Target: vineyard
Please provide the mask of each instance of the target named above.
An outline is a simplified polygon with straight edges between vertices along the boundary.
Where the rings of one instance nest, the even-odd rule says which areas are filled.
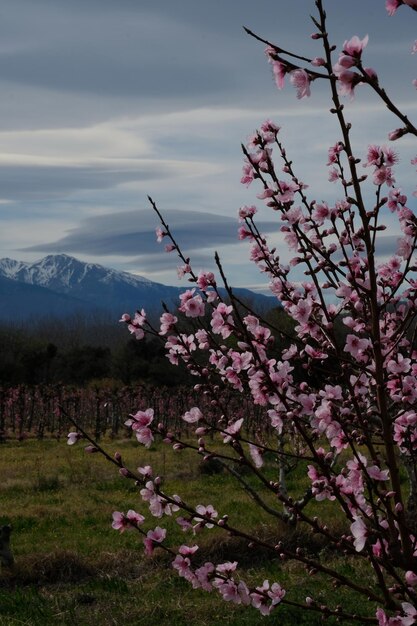
[[[97,440],[106,435],[113,438],[131,436],[131,431],[126,428],[124,424],[130,414],[140,409],[153,408],[157,422],[178,433],[186,433],[187,427],[181,417],[190,407],[198,404],[204,411],[208,421],[218,419],[218,409],[220,405],[226,415],[233,415],[235,419],[244,417],[249,431],[255,432],[261,428],[265,429],[265,412],[260,406],[254,406],[250,400],[226,390],[219,391],[215,399],[211,396],[199,393],[188,387],[177,388],[145,385],[125,386],[91,386],[86,388],[58,385],[39,385],[35,386],[19,385],[11,387],[0,387],[0,442],[12,439],[23,440],[29,438],[60,438],[66,436],[74,420]]]

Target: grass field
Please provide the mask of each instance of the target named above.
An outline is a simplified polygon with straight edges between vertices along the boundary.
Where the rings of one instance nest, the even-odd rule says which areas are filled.
[[[133,508],[147,516],[148,528],[153,528],[158,524],[168,528],[171,545],[178,545],[187,540],[175,522],[151,518],[133,483],[120,477],[116,469],[99,455],[85,454],[81,445],[70,448],[65,441],[34,441],[8,442],[0,446],[0,523],[10,523],[13,527],[12,542],[16,563],[13,571],[3,570],[0,574],[0,626],[32,625],[37,626],[62,625],[85,626],[98,623],[102,626],[207,625],[243,626],[260,624],[301,625],[317,625],[323,623],[318,615],[282,605],[268,617],[262,617],[258,611],[227,604],[215,593],[196,591],[171,568],[169,556],[160,551],[146,558],[138,532],[118,533],[111,528],[112,511]],[[193,503],[212,503],[220,513],[227,512],[234,523],[277,541],[285,531],[255,506],[230,477],[223,474],[206,475],[201,472],[199,459],[187,451],[175,453],[167,446],[147,450],[130,440],[108,443],[104,446],[109,452],[120,451],[127,466],[134,468],[149,463],[165,477],[168,493],[178,493]],[[308,595],[325,598],[321,576],[310,576],[294,563],[281,563],[278,559],[256,553],[234,538],[225,537],[216,530],[206,530],[197,538],[206,559],[215,562],[237,559],[242,565],[241,576],[249,583],[261,584],[265,578],[293,588],[290,599],[303,599]],[[334,606],[338,603],[353,613],[360,608],[354,599],[337,591],[326,597]],[[349,559],[331,556],[338,560],[337,567],[348,574],[353,572]],[[337,623],[329,618],[328,625]]]

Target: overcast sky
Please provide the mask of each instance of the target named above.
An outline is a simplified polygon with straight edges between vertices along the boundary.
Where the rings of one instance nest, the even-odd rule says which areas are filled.
[[[155,242],[155,227],[159,225],[146,200],[149,193],[155,200],[197,269],[212,269],[214,249],[220,253],[232,284],[254,288],[265,282],[245,259],[249,248],[237,240],[237,209],[243,204],[259,203],[256,185],[247,189],[240,184],[242,158],[239,145],[268,117],[282,127],[282,138],[301,178],[309,185],[310,198],[337,200],[341,191],[327,183],[327,148],[339,138],[333,117],[327,114],[325,86],[312,84],[312,98],[298,101],[291,86],[280,92],[276,89],[264,52],[264,46],[244,33],[243,24],[278,45],[311,56],[320,56],[320,43],[309,38],[314,29],[308,16],[315,11],[313,0],[155,0],[0,0],[0,213],[2,217],[0,255],[31,262],[49,253],[65,253],[117,269],[127,270],[167,284],[177,284],[176,259]],[[383,0],[327,0],[331,39],[340,49],[345,39],[369,34],[369,44],[365,52],[365,64],[376,68],[381,83],[413,120],[417,118],[416,91],[411,82],[417,75],[417,56],[410,53],[417,34],[417,14],[402,6],[392,18],[385,12]],[[353,125],[357,153],[365,153],[368,143],[386,143],[387,132],[400,125],[364,87],[358,89],[354,102],[345,102]],[[415,170],[407,164],[416,151],[411,139],[398,143],[403,166],[397,183],[411,193],[414,188]],[[276,215],[261,209],[260,220],[273,241],[278,240]]]

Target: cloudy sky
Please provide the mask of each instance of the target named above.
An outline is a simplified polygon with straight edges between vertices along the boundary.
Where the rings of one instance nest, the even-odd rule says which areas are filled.
[[[246,260],[247,246],[237,241],[237,208],[257,202],[255,185],[247,189],[239,183],[242,161],[240,145],[264,119],[270,118],[282,127],[282,138],[301,178],[309,185],[310,199],[335,201],[341,192],[327,183],[327,147],[339,139],[334,119],[327,114],[325,86],[313,84],[313,97],[297,102],[292,86],[281,92],[276,89],[264,53],[264,46],[244,33],[244,25],[278,45],[311,56],[320,56],[320,43],[310,39],[313,28],[308,15],[315,12],[313,0],[175,0],[0,0],[0,215],[0,255],[32,262],[49,253],[66,253],[118,269],[127,270],[167,284],[177,284],[175,256],[166,254],[155,241],[156,218],[147,201],[148,194],[154,198],[197,270],[212,268],[214,249],[220,253],[232,284],[254,288],[264,281]],[[331,39],[339,47],[353,35],[370,35],[365,64],[376,68],[381,82],[413,120],[417,118],[416,91],[411,82],[417,75],[417,56],[409,54],[417,33],[417,14],[402,6],[394,17],[387,16],[383,0],[327,0]],[[386,143],[387,132],[400,125],[365,88],[358,89],[354,103],[346,102],[353,127],[357,153],[365,152],[368,143]],[[411,192],[414,188],[415,170],[407,164],[416,151],[410,139],[398,144],[403,166],[398,184]],[[259,220],[271,239],[278,242],[276,216],[262,207]]]

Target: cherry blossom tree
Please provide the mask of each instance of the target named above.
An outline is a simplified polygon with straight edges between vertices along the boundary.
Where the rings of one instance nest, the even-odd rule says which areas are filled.
[[[82,435],[89,440],[89,451],[98,450],[117,466],[121,474],[138,482],[143,505],[141,512],[113,513],[113,528],[122,532],[131,528],[141,534],[147,555],[158,547],[172,554],[172,566],[192,587],[217,592],[228,602],[255,607],[265,616],[285,602],[327,616],[384,626],[410,626],[417,621],[417,269],[416,259],[417,220],[408,195],[397,183],[398,154],[390,145],[370,145],[365,154],[355,151],[344,112],[359,85],[372,91],[389,109],[399,128],[389,131],[389,141],[417,136],[417,129],[379,82],[377,71],[364,65],[369,37],[351,36],[337,49],[329,40],[323,0],[316,0],[313,38],[321,48],[321,56],[310,58],[284,49],[248,30],[251,36],[263,43],[277,88],[283,89],[288,78],[299,100],[310,96],[313,84],[321,82],[331,98],[330,114],[336,118],[339,130],[327,152],[328,177],[335,190],[335,203],[312,200],[282,142],[279,126],[267,119],[245,144],[242,184],[257,188],[257,197],[279,216],[279,228],[292,257],[285,263],[256,226],[257,206],[250,204],[239,209],[239,238],[251,241],[251,259],[268,279],[271,292],[295,326],[293,334],[259,317],[236,296],[216,255],[218,276],[211,272],[196,272],[153,200],[149,200],[159,220],[157,239],[180,258],[179,273],[193,285],[181,295],[178,311],[165,310],[156,328],[142,310],[121,319],[139,341],[150,334],[164,342],[168,359],[174,366],[183,363],[196,378],[195,389],[206,396],[218,411],[217,420],[208,419],[201,407],[191,405],[181,418],[195,433],[196,441],[175,434],[155,422],[152,407],[136,411],[127,422],[141,445],[150,446],[159,438],[179,452],[188,447],[207,460],[216,458],[272,519],[309,530],[334,550],[356,562],[362,576],[345,574],[336,565],[280,540],[270,541],[244,531],[227,511],[219,512],[207,501],[194,507],[179,495],[170,494],[156,471],[148,465],[135,471],[125,466],[119,453],[112,458],[82,430],[69,436],[70,445]],[[330,585],[369,600],[369,611],[352,614],[337,603],[306,596],[304,603],[291,600],[291,592],[277,580],[249,584],[238,572],[238,562],[215,563],[199,561],[195,536],[216,527],[246,541],[254,549],[264,549],[283,561],[295,561]],[[226,386],[264,409],[265,428],[249,436],[243,416],[235,416],[219,398],[218,389]],[[145,509],[158,520],[173,515],[189,540],[177,548],[168,543],[168,531],[160,526],[147,530]],[[398,229],[397,248],[390,257],[379,256],[379,243],[387,221],[395,219]],[[294,461],[304,474],[308,488],[288,489],[285,470]],[[386,9],[391,16],[399,10],[417,10],[415,0],[387,0]],[[343,521],[343,531],[332,529],[330,506]],[[251,482],[238,470],[243,466],[251,473]]]

